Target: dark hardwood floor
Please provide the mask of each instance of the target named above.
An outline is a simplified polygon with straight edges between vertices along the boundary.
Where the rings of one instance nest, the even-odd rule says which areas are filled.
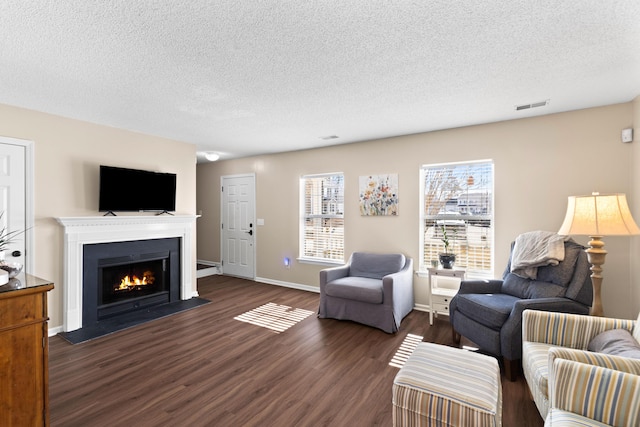
[[[225,276],[211,276],[198,280],[199,294],[213,303],[81,344],[72,345],[57,336],[50,339],[50,407],[51,426],[391,426],[391,384],[399,368],[388,365],[407,334],[422,335],[425,341],[453,345],[447,316],[439,318],[429,327],[427,313],[414,310],[403,321],[400,333],[390,335],[376,329],[344,321],[319,319],[315,316],[319,295]],[[530,398],[523,377],[512,383],[503,377],[503,426],[508,427],[542,426],[543,422]],[[268,302],[311,311],[313,314],[281,333],[233,318]]]

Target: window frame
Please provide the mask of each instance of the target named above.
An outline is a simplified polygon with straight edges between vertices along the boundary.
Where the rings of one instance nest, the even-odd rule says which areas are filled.
[[[469,226],[469,220],[478,221],[490,221],[490,225],[484,235],[488,244],[489,267],[480,269],[465,267],[467,278],[484,279],[494,279],[495,260],[495,162],[491,159],[424,164],[420,168],[420,181],[419,186],[420,190],[419,221],[419,271],[425,271],[432,266],[425,260],[426,244],[427,221],[465,221],[465,233]],[[442,168],[472,167],[475,165],[482,167],[489,167],[488,176],[491,182],[488,186],[490,190],[490,200],[487,207],[491,212],[485,215],[473,215],[445,214],[427,215],[426,208],[426,185],[427,171]],[[468,191],[465,203],[457,206],[465,206],[469,211],[469,196]],[[467,260],[469,256],[469,243],[467,239]],[[454,247],[454,253],[459,256]],[[439,240],[440,236],[434,237]]]
[[[317,264],[322,264],[341,265],[345,263],[344,251],[345,237],[344,211],[345,209],[345,177],[343,172],[332,172],[330,173],[308,174],[300,177],[299,185],[300,195],[299,199],[300,203],[299,210],[299,248],[298,261],[306,263]],[[305,225],[307,220],[311,219],[332,220],[342,220],[342,238],[340,242],[342,251],[341,258],[330,258],[318,256],[312,256],[306,255],[305,251],[307,242]],[[330,177],[340,177],[342,185],[341,188],[341,193],[342,200],[337,200],[337,206],[342,206],[342,213],[333,213],[307,214],[306,208],[307,204],[306,183],[309,179],[327,178]]]

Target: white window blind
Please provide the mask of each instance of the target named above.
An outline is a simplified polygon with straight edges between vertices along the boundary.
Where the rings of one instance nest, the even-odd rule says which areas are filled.
[[[422,205],[421,222],[421,253],[422,269],[432,265],[432,261],[437,261],[439,253],[444,252],[444,244],[442,240],[445,230],[450,241],[449,252],[456,254],[455,267],[466,268],[468,277],[485,278],[493,278],[493,240],[494,230],[493,207],[493,162],[488,160],[474,162],[427,165],[423,166],[421,172]]]
[[[310,260],[344,262],[344,177],[342,173],[333,173],[331,174],[302,176],[300,184],[301,192],[300,258]]]

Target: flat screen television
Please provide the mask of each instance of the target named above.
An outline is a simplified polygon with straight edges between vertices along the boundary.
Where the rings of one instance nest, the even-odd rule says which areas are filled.
[[[110,212],[156,211],[163,212],[175,211],[176,187],[176,174],[100,165],[99,201],[99,211]]]

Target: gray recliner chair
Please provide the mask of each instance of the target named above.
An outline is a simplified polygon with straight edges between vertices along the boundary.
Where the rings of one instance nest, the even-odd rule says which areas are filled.
[[[377,328],[389,333],[397,332],[402,320],[413,308],[414,304],[412,259],[406,257],[402,254],[380,254],[360,252],[354,252],[346,265],[320,270],[320,300],[318,318],[330,318],[353,321]]]
[[[592,301],[593,292],[588,261],[583,247],[570,239],[564,243],[565,257],[558,265],[539,267],[536,279],[523,278],[511,273],[511,259],[513,255],[513,243],[511,249],[511,255],[502,280],[462,280],[459,292],[450,302],[450,321],[453,329],[454,341],[459,342],[460,334],[478,345],[480,349],[503,359],[507,378],[512,381],[516,378],[518,363],[522,357],[522,313],[526,309],[583,314],[588,314]]]

